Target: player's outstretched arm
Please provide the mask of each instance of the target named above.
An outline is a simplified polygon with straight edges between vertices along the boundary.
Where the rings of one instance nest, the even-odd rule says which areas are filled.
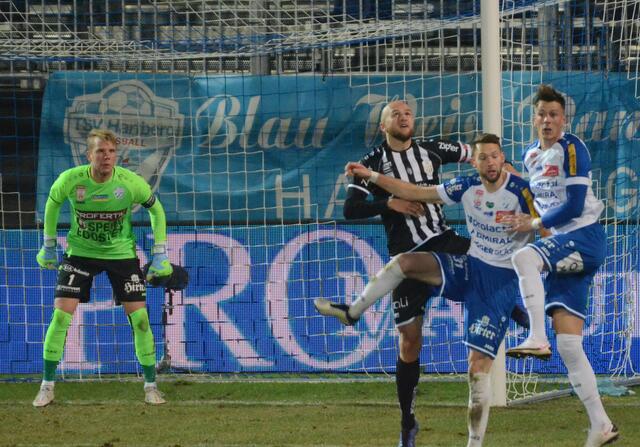
[[[49,269],[56,269],[58,265],[57,246],[57,240],[56,236],[57,230],[57,226],[60,210],[62,205],[49,197],[47,200],[45,207],[44,224],[44,238],[43,245],[36,257],[37,262],[42,268]]]
[[[389,177],[370,170],[361,164],[354,162],[349,162],[345,167],[345,174],[351,176],[357,176],[369,181],[388,191],[396,197],[411,201],[421,201],[431,203],[442,203],[435,187],[425,187],[419,186],[400,180]]]
[[[173,270],[167,254],[166,239],[166,217],[162,206],[159,200],[155,200],[152,206],[148,209],[150,216],[152,229],[154,236],[154,245],[152,249],[152,261],[147,274],[147,280],[150,281],[155,277],[163,277],[170,276]]]

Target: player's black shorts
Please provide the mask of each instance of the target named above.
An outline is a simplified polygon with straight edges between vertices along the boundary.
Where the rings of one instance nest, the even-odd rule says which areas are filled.
[[[433,288],[430,286],[420,281],[412,279],[405,279],[392,291],[392,304],[394,312],[396,326],[401,326],[408,323],[416,317],[424,315],[427,302],[431,295]],[[447,230],[442,234],[430,239],[411,252],[440,252],[458,255],[466,254],[470,246],[470,239],[458,235],[452,230]]]
[[[117,305],[121,302],[137,302],[146,300],[146,287],[141,269],[137,258],[117,260],[105,260],[66,255],[58,269],[57,283],[55,293],[56,298],[77,298],[83,303],[89,302],[91,288],[94,276],[104,271],[107,273]]]

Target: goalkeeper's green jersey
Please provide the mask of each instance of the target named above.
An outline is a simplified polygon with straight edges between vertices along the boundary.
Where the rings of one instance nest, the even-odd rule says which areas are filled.
[[[49,198],[60,205],[67,199],[71,207],[71,225],[67,240],[67,254],[98,259],[130,259],[136,257],[136,245],[131,223],[131,209],[133,204],[141,204],[147,208],[153,205],[155,198],[148,183],[139,175],[125,168],[116,166],[111,178],[103,183],[96,183],[90,175],[90,165],[82,165],[65,171],[60,175],[51,187]]]

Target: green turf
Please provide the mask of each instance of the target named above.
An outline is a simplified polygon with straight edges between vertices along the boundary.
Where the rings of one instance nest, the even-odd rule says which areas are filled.
[[[200,446],[397,446],[399,419],[394,382],[342,383],[264,383],[196,382],[178,380],[159,383],[168,400],[166,405],[154,407],[143,404],[142,384],[138,382],[65,382],[56,384],[56,402],[43,409],[32,408],[31,402],[38,388],[38,383],[0,383],[0,446],[34,445],[149,446]],[[583,446],[589,421],[576,397],[569,397],[525,406],[492,409],[485,445],[492,447]],[[467,388],[465,383],[425,382],[420,384],[417,412],[421,428],[418,446],[466,446],[466,412]],[[620,428],[622,437],[615,446],[640,446],[640,398],[636,396],[604,397],[606,408]]]

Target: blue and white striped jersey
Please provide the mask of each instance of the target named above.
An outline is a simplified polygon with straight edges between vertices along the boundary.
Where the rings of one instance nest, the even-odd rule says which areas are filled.
[[[555,234],[566,233],[584,227],[598,221],[604,207],[603,203],[596,198],[592,189],[591,159],[585,144],[577,136],[564,132],[560,139],[550,148],[545,150],[541,149],[539,140],[526,147],[523,153],[524,166],[528,173],[530,186],[534,196],[534,204],[537,211],[542,217],[548,212],[561,206],[567,201],[566,188],[571,185],[586,185],[587,189],[584,208],[580,216],[576,217],[561,225],[549,229]]]

